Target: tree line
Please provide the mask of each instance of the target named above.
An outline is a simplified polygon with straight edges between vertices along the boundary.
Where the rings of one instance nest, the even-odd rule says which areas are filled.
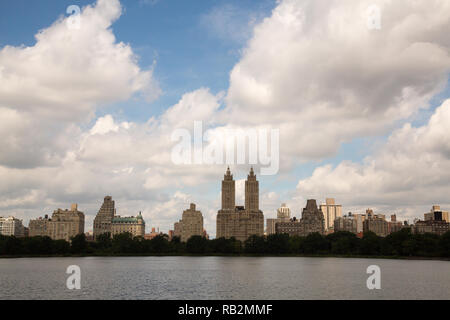
[[[351,232],[337,232],[324,236],[318,233],[312,233],[305,237],[291,236],[284,234],[275,234],[267,236],[252,236],[243,243],[233,238],[229,239],[221,238],[210,240],[200,236],[193,236],[186,242],[181,242],[179,237],[175,237],[170,241],[168,235],[159,235],[150,240],[139,237],[133,237],[130,233],[117,234],[112,239],[109,233],[102,234],[93,242],[87,241],[84,233],[73,237],[70,242],[63,240],[53,240],[48,237],[33,237],[17,238],[13,236],[0,236],[0,256],[29,256],[72,255],[143,255],[162,254],[181,255],[185,254],[208,255],[218,254],[231,255],[249,254],[254,255],[334,255],[359,256],[450,257],[450,231],[441,236],[434,234],[412,234],[410,230],[406,228],[382,238],[371,232],[366,232],[361,239]]]

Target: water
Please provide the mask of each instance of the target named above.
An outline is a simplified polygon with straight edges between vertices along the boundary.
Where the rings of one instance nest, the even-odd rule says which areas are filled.
[[[418,261],[375,259],[278,257],[87,257],[85,258],[64,258],[0,259],[0,299],[233,299],[237,300],[246,299],[450,299],[450,261]],[[66,281],[69,276],[65,272],[68,265],[78,265],[81,269],[81,290],[67,290]],[[368,290],[366,284],[367,277],[366,270],[369,265],[378,265],[381,269],[381,290]]]

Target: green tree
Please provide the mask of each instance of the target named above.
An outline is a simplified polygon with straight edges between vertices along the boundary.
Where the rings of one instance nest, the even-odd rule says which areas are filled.
[[[71,252],[75,254],[82,254],[87,252],[88,248],[88,244],[86,240],[86,237],[84,233],[72,237],[71,242]]]
[[[360,242],[360,253],[366,255],[379,255],[381,252],[381,243],[382,239],[373,232],[371,231],[366,231],[368,232],[364,232],[363,237]]]
[[[305,239],[304,237],[296,236],[291,236],[293,237],[289,237],[289,252],[292,253],[304,253],[303,250],[303,243]]]
[[[307,254],[327,253],[329,248],[329,244],[325,237],[321,235],[322,234],[315,232],[317,233],[312,233],[308,235],[307,235],[302,244],[303,252]]]
[[[117,234],[113,236],[112,243],[112,250],[114,253],[121,254],[126,254],[135,253],[138,251],[136,247],[136,244],[131,233],[126,232],[126,233]]]
[[[106,252],[111,251],[112,246],[112,242],[111,233],[107,232],[108,233],[103,233],[97,236],[96,241],[97,249],[101,251],[102,252]]]
[[[195,236],[190,237],[187,242],[186,245],[186,249],[188,253],[197,254],[202,254],[206,252],[208,245],[208,240],[202,236],[197,235],[193,235]]]
[[[287,234],[272,234],[267,237],[266,241],[266,245],[265,252],[273,254],[284,254],[289,252],[289,235]]]
[[[150,242],[151,252],[158,253],[165,253],[169,252],[169,249],[170,247],[167,235],[159,235],[154,238],[150,240]]]
[[[441,256],[450,257],[450,231],[448,231],[440,237],[439,245],[439,249],[440,253]]]
[[[265,239],[263,236],[251,235],[244,243],[244,249],[246,253],[252,253],[261,254],[265,253],[265,248],[266,248],[265,244]]]
[[[359,247],[359,238],[353,233],[346,231],[339,231],[326,236],[327,241],[330,243],[330,252],[334,254],[354,254],[358,253]]]

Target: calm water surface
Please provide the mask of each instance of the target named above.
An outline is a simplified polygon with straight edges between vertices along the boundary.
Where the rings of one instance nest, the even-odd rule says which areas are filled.
[[[450,299],[450,261],[417,261],[374,259],[278,257],[87,257],[85,258],[44,258],[22,259],[0,259],[0,299]],[[68,290],[66,286],[67,275],[66,268],[70,265],[78,265],[81,269],[81,290]],[[378,265],[381,269],[381,290],[367,290],[366,283],[368,276],[365,271],[369,265]]]

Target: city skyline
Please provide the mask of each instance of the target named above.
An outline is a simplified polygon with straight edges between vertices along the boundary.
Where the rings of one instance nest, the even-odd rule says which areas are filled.
[[[216,213],[220,205],[220,186],[215,179],[223,173],[223,165],[176,165],[171,160],[172,147],[171,134],[178,129],[192,130],[195,122],[202,121],[204,132],[221,133],[227,129],[279,129],[279,173],[272,176],[261,177],[260,204],[266,218],[275,218],[278,205],[286,202],[296,216],[308,199],[336,198],[344,212],[363,212],[369,207],[376,212],[396,213],[399,219],[413,220],[435,204],[450,208],[450,164],[448,140],[450,121],[450,61],[448,37],[450,7],[446,0],[413,4],[400,0],[394,6],[380,0],[325,4],[315,1],[236,1],[198,1],[189,4],[170,1],[83,0],[76,3],[80,9],[79,30],[69,6],[76,5],[70,0],[32,2],[20,0],[0,4],[0,54],[0,150],[0,216],[14,216],[27,221],[74,202],[81,203],[88,227],[92,223],[104,195],[113,195],[121,216],[132,216],[141,211],[146,224],[168,230],[190,203],[195,203],[203,213],[205,229],[214,237]],[[236,197],[239,204],[244,204],[244,181],[250,164],[231,165],[236,179]],[[380,27],[370,28],[371,15],[366,10],[373,5],[380,9]],[[254,172],[259,173],[261,166],[256,164]]]
[[[422,214],[418,214],[413,221],[405,220],[397,216],[395,212],[375,212],[369,208],[365,210],[365,213],[351,212],[342,212],[342,204],[337,204],[334,198],[328,198],[323,202],[316,203],[316,199],[308,199],[305,206],[299,208],[299,215],[295,214],[295,209],[291,210],[291,208],[284,203],[277,210],[277,220],[270,215],[268,217],[261,215],[263,228],[259,231],[251,231],[239,240],[244,241],[251,235],[269,235],[277,232],[277,222],[286,223],[286,230],[290,228],[290,223],[303,220],[305,211],[307,212],[320,209],[322,215],[323,223],[321,234],[327,234],[334,231],[333,225],[326,220],[334,222],[337,218],[346,219],[359,216],[374,215],[376,218],[381,216],[383,220],[387,217],[391,216],[391,221],[400,224],[400,229],[405,223],[412,225],[419,221],[434,220],[434,217],[429,216],[436,210],[443,213],[441,219],[449,222],[448,211],[441,210],[439,205],[433,204],[431,211],[423,213],[424,219],[420,219]],[[101,233],[110,233],[112,237],[115,234],[126,232],[130,232],[133,236],[146,236],[149,229],[153,234],[157,226],[159,234],[160,227],[144,221],[141,210],[138,215],[129,215],[125,216],[117,213],[115,205],[115,201],[112,196],[107,195],[95,216],[96,216],[91,228],[85,224],[85,214],[80,212],[83,216],[83,223],[82,233],[92,232],[94,239]],[[221,191],[222,205],[215,222],[215,226],[217,230],[221,229],[231,222],[221,222],[219,216],[225,217],[234,212],[236,207],[236,214],[257,210],[262,214],[264,211],[259,210],[259,182],[254,174],[253,167],[251,167],[246,183],[249,183],[248,195],[245,198],[245,206],[235,202],[235,189],[233,175],[229,166],[225,173]],[[174,227],[168,229],[161,232],[168,235],[181,236],[184,242],[192,235],[203,235],[204,232],[213,235],[213,238],[217,238],[216,233],[204,228],[202,211],[196,211],[197,204],[190,203],[190,209],[186,209],[180,214],[181,220],[174,221]],[[220,236],[228,238],[231,236],[238,238],[241,231],[235,230],[233,228],[228,231],[222,230]],[[52,213],[78,212],[78,203],[73,203],[70,210],[58,208]],[[44,220],[42,217],[35,217],[29,221],[28,229],[32,221],[35,223],[46,222],[50,214],[45,214]],[[339,211],[333,213],[330,219],[326,218],[330,215],[326,210],[331,206],[340,208]],[[181,226],[184,220],[189,218],[188,227],[184,230],[188,235],[182,235],[183,229]],[[364,219],[360,221],[361,226],[355,227],[355,234],[363,231]],[[124,225],[125,229],[118,224],[120,219],[129,223],[135,220],[132,225]],[[197,221],[199,215],[201,223],[198,227],[192,227],[191,222]],[[116,220],[117,230],[115,232],[111,226],[111,222]],[[141,230],[140,224],[137,224],[137,219],[142,219],[142,231],[137,231],[136,227]],[[345,223],[337,230],[347,230]],[[41,230],[36,234],[30,234],[30,236],[43,235]],[[312,230],[317,230],[318,227],[313,223]],[[385,236],[391,232],[387,230],[381,235]],[[64,239],[68,240],[71,236],[65,235]],[[256,182],[256,188],[250,185]],[[284,216],[280,220],[280,214]],[[177,232],[177,224],[180,228]],[[42,225],[38,230],[43,229]],[[300,210],[304,210],[301,215]],[[306,219],[311,219],[308,215]],[[223,227],[218,226],[223,223]],[[274,230],[269,232],[269,228]],[[351,226],[348,230],[352,230]],[[185,219],[185,214],[188,214]]]

